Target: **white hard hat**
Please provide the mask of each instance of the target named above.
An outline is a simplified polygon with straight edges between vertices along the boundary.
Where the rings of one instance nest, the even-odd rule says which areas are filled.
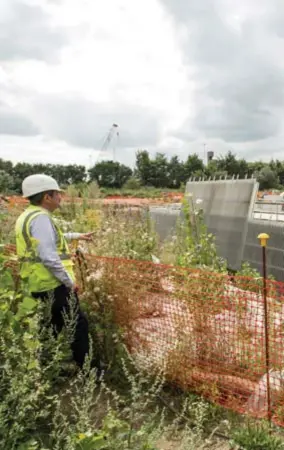
[[[40,193],[47,191],[61,191],[56,180],[48,175],[42,174],[36,174],[26,177],[22,184],[22,190],[23,196],[27,198]]]

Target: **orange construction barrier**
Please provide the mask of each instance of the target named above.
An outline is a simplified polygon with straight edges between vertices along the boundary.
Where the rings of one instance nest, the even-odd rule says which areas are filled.
[[[167,379],[185,389],[193,391],[220,405],[251,416],[272,418],[277,423],[284,425],[284,283],[267,280],[266,288],[267,300],[267,308],[265,308],[263,292],[263,278],[254,279],[210,272],[117,258],[105,258],[87,255],[88,269],[84,277],[86,291],[84,295],[86,300],[92,303],[103,295],[105,304],[112,308],[116,322],[122,331],[123,339],[138,365],[154,372],[164,368]]]

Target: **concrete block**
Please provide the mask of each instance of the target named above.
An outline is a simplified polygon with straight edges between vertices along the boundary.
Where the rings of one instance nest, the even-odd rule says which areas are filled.
[[[163,241],[171,236],[175,234],[177,222],[180,217],[181,213],[181,205],[172,205],[164,207],[158,206],[152,206],[149,208],[150,216],[154,223],[156,231],[160,237],[161,241]]]
[[[267,250],[267,275],[271,274],[279,281],[284,281],[284,224],[274,221],[272,222],[250,219],[248,221],[248,230],[243,256],[243,260],[248,262],[262,274],[262,250],[259,244],[259,241],[257,237],[260,233],[265,233],[269,234],[270,238],[268,241]]]
[[[220,256],[226,259],[229,267],[233,270],[239,270],[243,257],[243,252],[247,233],[248,219],[252,215],[253,205],[256,198],[258,187],[258,183],[253,179],[247,180],[228,180],[214,181],[188,182],[186,186],[186,194],[192,195],[194,204],[198,200],[202,200],[202,207],[206,224],[209,232],[215,235],[217,248]]]

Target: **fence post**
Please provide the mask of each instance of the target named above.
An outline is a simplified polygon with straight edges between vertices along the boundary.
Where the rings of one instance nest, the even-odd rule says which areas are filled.
[[[267,277],[266,254],[266,250],[267,242],[270,236],[266,233],[258,234],[258,239],[260,240],[260,244],[262,248],[262,254],[263,276],[263,290],[264,312],[265,336],[265,342],[266,364],[267,388],[267,417],[270,424],[271,422],[272,415],[271,406],[271,402],[270,379],[270,363],[269,328],[268,308],[267,297]]]

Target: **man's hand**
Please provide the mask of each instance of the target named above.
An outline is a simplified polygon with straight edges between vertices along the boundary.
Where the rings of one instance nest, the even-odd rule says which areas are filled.
[[[91,241],[93,237],[94,233],[95,232],[88,232],[90,233],[86,233],[81,235],[79,240],[87,241]]]
[[[74,285],[72,289],[74,293],[78,294],[80,289],[79,290],[79,286],[78,285]]]

